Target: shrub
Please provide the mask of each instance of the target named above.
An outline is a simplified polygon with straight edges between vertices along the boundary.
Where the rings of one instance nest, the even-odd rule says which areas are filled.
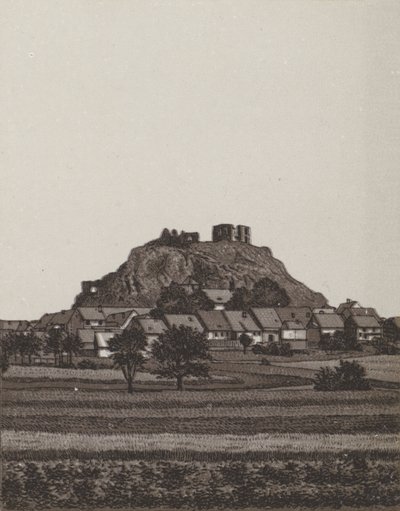
[[[340,360],[340,365],[333,368],[325,367],[322,368],[318,371],[314,380],[314,389],[320,391],[353,390],[367,390],[371,389],[369,381],[365,378],[366,374],[366,371],[364,367],[356,361],[346,361]]]
[[[77,368],[80,369],[86,369],[97,370],[99,367],[95,360],[86,359],[80,360],[77,365]]]
[[[264,365],[271,365],[271,363],[268,359],[264,358],[261,359],[261,364]]]
[[[253,353],[258,354],[277,356],[283,356],[288,357],[292,356],[292,352],[289,343],[284,343],[280,344],[273,342],[265,346],[260,346],[260,351],[256,352],[254,349],[256,346],[253,348],[253,352]]]
[[[263,355],[267,354],[267,346],[261,344],[257,344],[252,347],[252,352],[256,355]]]
[[[375,349],[377,354],[394,355],[398,354],[399,350],[395,343],[393,343],[386,339],[380,337],[372,340],[371,344]]]

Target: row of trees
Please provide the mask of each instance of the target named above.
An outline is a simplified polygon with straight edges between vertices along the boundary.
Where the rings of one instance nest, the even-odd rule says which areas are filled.
[[[82,342],[78,336],[70,335],[59,329],[53,328],[43,337],[38,337],[34,331],[30,331],[22,333],[11,333],[1,339],[1,347],[0,352],[2,373],[7,369],[12,358],[16,362],[18,356],[22,365],[28,364],[31,365],[34,357],[40,357],[44,354],[53,354],[55,361],[55,365],[59,366],[65,363],[72,365],[72,359],[73,355],[78,355],[82,349]],[[67,357],[67,361],[64,360],[64,353]]]
[[[209,377],[209,368],[207,361],[211,360],[208,343],[205,334],[196,331],[189,327],[182,326],[178,328],[174,326],[154,341],[150,349],[152,360],[155,364],[153,371],[159,377],[172,378],[176,380],[177,388],[181,392],[184,388],[184,379],[188,377]],[[128,392],[132,394],[135,375],[145,366],[147,359],[145,354],[147,347],[146,337],[142,330],[136,327],[129,330],[125,330],[120,334],[114,336],[109,342],[109,347],[115,366],[121,369],[128,386]]]
[[[191,314],[195,313],[199,310],[213,310],[214,304],[202,289],[199,289],[190,294],[179,284],[172,282],[169,286],[162,289],[155,308],[151,312],[152,316],[156,318],[160,318],[165,314]],[[248,289],[243,287],[235,289],[231,299],[226,305],[226,310],[241,310],[248,311],[252,307],[261,307],[286,306],[290,303],[286,291],[275,282],[266,277],[255,283],[252,289]]]

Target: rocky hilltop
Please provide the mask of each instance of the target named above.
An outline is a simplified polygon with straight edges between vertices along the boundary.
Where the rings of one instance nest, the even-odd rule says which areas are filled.
[[[228,288],[232,285],[251,288],[256,281],[263,277],[269,278],[285,289],[290,299],[290,305],[321,306],[328,302],[321,293],[315,292],[289,275],[283,263],[275,258],[268,247],[259,247],[236,241],[202,242],[192,243],[182,247],[164,245],[156,241],[133,249],[128,258],[116,271],[108,274],[96,281],[87,281],[82,283],[82,290],[75,300],[75,306],[91,306],[96,305],[153,306],[163,286],[167,286],[173,281],[182,284],[189,276],[208,288]]]

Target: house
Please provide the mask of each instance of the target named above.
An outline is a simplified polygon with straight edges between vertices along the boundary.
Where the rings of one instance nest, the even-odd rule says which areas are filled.
[[[168,330],[166,325],[163,320],[146,317],[136,317],[131,323],[128,329],[136,325],[142,330],[146,337],[147,345],[147,349],[150,349],[154,341],[159,339],[160,335],[163,334]]]
[[[249,312],[243,311],[222,311],[229,324],[231,328],[231,336],[232,340],[239,340],[241,334],[245,333],[251,337],[254,343],[260,343],[262,339],[260,326],[258,326],[252,317]]]
[[[333,307],[332,307],[325,305],[325,306],[317,308],[312,309],[312,313],[315,314],[331,314],[336,313],[336,309]]]
[[[232,291],[225,289],[203,289],[203,291],[207,296],[214,304],[214,310],[224,310],[226,304],[232,297]]]
[[[274,308],[252,308],[251,312],[257,323],[260,325],[262,333],[262,342],[265,343],[280,342],[280,331],[282,326],[282,322]]]
[[[309,326],[307,333],[307,338],[310,344],[314,342],[318,344],[322,336],[326,334],[331,335],[338,331],[340,332],[344,332],[344,322],[341,316],[335,313],[329,313],[322,312],[318,313],[314,313],[312,322]],[[313,336],[315,331],[315,337]]]
[[[345,320],[351,316],[360,315],[373,316],[379,321],[380,317],[374,308],[368,307],[363,307],[356,301],[352,300],[348,298],[345,302],[340,304],[335,312],[338,314]]]
[[[298,319],[293,320],[283,321],[281,332],[281,343],[289,343],[291,351],[303,351],[308,349],[307,336],[307,327]]]
[[[30,327],[30,322],[26,320],[0,320],[0,339],[4,338],[11,333],[21,333],[27,331]]]
[[[375,338],[382,336],[382,326],[375,316],[369,315],[351,315],[344,321],[345,329],[345,336],[349,338],[355,339],[360,342],[364,342],[373,340]]]
[[[311,308],[307,307],[292,307],[276,307],[274,308],[282,323],[288,321],[292,322],[297,320],[301,322],[304,328],[308,329],[307,328],[312,319],[312,313]]]
[[[385,320],[383,324],[383,334],[386,339],[391,342],[400,343],[400,316],[392,317]]]
[[[189,327],[199,332],[203,332],[204,328],[199,321],[195,315],[191,314],[166,314],[164,317],[166,323],[169,328],[175,327],[179,328],[181,326]]]
[[[198,316],[200,321],[203,325],[209,341],[210,349],[240,349],[241,347],[240,343],[236,340],[232,339],[231,327],[221,310],[214,310],[212,311],[198,311]]]
[[[49,318],[47,319],[46,326],[45,330],[47,331],[53,328],[60,328],[68,334],[73,334],[72,319],[76,309],[71,309],[69,310],[63,310],[59,312],[51,314]]]

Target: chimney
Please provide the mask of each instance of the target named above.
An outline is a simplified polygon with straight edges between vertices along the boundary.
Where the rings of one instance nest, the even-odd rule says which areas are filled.
[[[103,312],[103,310],[102,305],[98,305],[98,312],[101,312],[99,313]]]
[[[348,303],[350,303],[352,300],[349,298],[347,298],[346,301]]]

